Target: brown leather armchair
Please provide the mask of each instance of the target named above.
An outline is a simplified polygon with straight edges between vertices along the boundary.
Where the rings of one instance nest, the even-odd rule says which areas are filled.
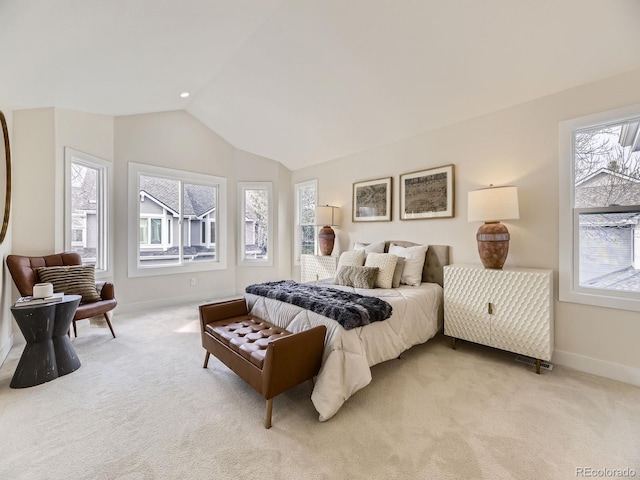
[[[40,267],[82,265],[81,256],[73,251],[45,256],[35,256],[7,255],[6,262],[10,273],[21,296],[28,296],[33,294],[33,287],[38,281],[37,269]],[[77,336],[76,321],[86,319],[98,315],[103,314],[114,339],[116,336],[107,312],[114,309],[117,304],[113,284],[105,281],[100,292],[101,300],[96,302],[80,304],[73,319],[74,336]]]

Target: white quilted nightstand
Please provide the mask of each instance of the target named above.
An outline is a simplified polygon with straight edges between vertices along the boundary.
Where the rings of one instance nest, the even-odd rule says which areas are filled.
[[[309,282],[331,277],[335,276],[338,261],[338,257],[328,256],[319,256],[307,254],[301,254],[301,282]]]
[[[550,361],[554,347],[553,294],[553,278],[551,270],[514,268],[500,270],[486,269],[480,265],[455,265],[444,266],[444,333],[452,338],[452,345],[455,349],[456,339],[462,339],[536,358],[536,372],[540,373],[541,360]]]

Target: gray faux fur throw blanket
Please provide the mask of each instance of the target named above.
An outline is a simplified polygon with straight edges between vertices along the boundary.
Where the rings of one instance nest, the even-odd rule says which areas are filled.
[[[378,298],[347,292],[337,289],[299,283],[288,280],[249,285],[245,292],[270,298],[296,305],[332,319],[336,321],[346,329],[350,329],[368,324],[373,322],[385,320],[391,316],[392,308],[390,304]]]

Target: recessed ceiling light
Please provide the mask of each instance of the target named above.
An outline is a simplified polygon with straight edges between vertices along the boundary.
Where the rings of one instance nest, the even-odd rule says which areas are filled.
[[[184,93],[183,91],[180,95],[181,98],[186,98],[190,96],[190,93],[185,91]]]

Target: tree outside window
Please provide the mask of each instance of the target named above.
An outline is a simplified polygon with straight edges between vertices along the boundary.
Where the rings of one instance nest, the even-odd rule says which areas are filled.
[[[98,272],[106,272],[108,268],[108,222],[109,174],[111,163],[93,156],[79,152],[69,148],[65,148],[66,175],[65,238],[66,249],[79,254],[83,264],[93,264]]]
[[[239,220],[241,244],[240,249],[240,262],[258,265],[272,265],[273,260],[271,231],[272,227],[272,184],[268,182],[242,182],[238,184],[240,207],[240,216]]]
[[[638,141],[639,119],[574,131],[574,197],[573,206],[578,235],[578,282],[580,287],[617,291],[640,292],[640,251],[640,145]]]
[[[301,254],[315,254],[316,250],[316,240],[315,211],[315,207],[317,203],[317,180],[308,181],[296,184],[296,212],[297,216],[296,221],[296,260],[299,261]]]

